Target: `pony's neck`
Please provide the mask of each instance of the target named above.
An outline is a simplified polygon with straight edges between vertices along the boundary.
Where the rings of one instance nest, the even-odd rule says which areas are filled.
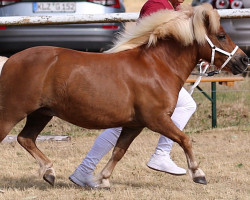
[[[173,40],[161,40],[163,41],[158,41],[157,46],[150,49],[154,55],[160,59],[161,59],[162,63],[165,63],[166,67],[167,67],[172,70],[173,74],[174,74],[179,77],[177,78],[181,80],[182,80],[184,84],[198,62],[199,59],[198,54],[198,46],[196,42],[192,45],[186,47],[182,45],[178,42]]]

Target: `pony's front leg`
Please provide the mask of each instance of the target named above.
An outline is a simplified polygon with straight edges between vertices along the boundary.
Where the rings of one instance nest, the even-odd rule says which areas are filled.
[[[139,134],[142,130],[144,128],[131,128],[123,127],[122,131],[115,146],[110,159],[106,165],[101,172],[97,175],[95,180],[98,184],[98,187],[101,188],[110,188],[110,186],[109,179],[117,163],[119,162],[126,152],[129,146],[132,142]]]
[[[111,157],[106,165],[100,173],[96,175],[95,180],[98,185],[99,188],[106,188],[106,189],[110,188],[110,184],[109,179],[112,174],[113,171],[116,165],[123,156],[125,154],[126,150],[115,146]]]
[[[153,119],[157,119],[157,121],[151,120],[148,127],[149,128],[154,131],[160,133],[165,136],[178,143],[183,149],[185,153],[187,160],[189,174],[193,180],[194,182],[202,184],[207,184],[205,177],[205,173],[200,169],[195,159],[192,149],[192,145],[190,140],[189,137],[176,126],[171,119],[170,116],[163,114],[162,117],[156,117]]]

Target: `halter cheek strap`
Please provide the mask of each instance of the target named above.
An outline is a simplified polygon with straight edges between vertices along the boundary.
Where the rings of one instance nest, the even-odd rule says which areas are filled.
[[[215,53],[217,51],[228,56],[227,60],[226,60],[220,68],[219,70],[214,71],[214,74],[217,74],[221,72],[221,71],[227,64],[231,59],[238,49],[239,47],[236,45],[234,49],[231,53],[225,51],[215,46],[212,42],[208,37],[206,34],[205,37],[207,41],[211,47],[212,49],[211,60],[210,65],[214,65]]]

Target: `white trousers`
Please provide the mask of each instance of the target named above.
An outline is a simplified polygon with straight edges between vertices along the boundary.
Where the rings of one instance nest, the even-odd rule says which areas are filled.
[[[99,161],[114,147],[120,135],[122,128],[120,127],[118,128],[113,128],[107,129],[100,134],[95,141],[95,142],[91,149],[76,170],[81,171],[81,174],[91,174],[94,170]],[[181,130],[183,130],[188,121],[196,109],[196,103],[188,92],[183,88],[179,91],[179,94],[176,107],[171,118],[177,127]],[[165,152],[169,154],[172,148],[173,142],[172,140],[162,135],[159,139],[156,149],[156,152],[161,151]]]

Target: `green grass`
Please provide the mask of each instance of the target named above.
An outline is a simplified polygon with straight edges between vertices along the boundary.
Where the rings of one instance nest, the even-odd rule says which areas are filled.
[[[223,86],[217,84],[217,128],[223,128],[235,126],[240,127],[238,128],[243,129],[250,130],[249,116],[250,110],[249,111],[250,105],[250,95],[249,78],[247,78],[241,82],[236,82],[233,87]],[[197,110],[190,120],[186,128],[186,132],[198,132],[204,130],[211,129],[211,102],[202,94],[198,90],[194,90],[193,97],[197,104]],[[199,86],[206,91],[206,93],[210,95],[211,91],[210,90],[210,83],[203,83]]]

